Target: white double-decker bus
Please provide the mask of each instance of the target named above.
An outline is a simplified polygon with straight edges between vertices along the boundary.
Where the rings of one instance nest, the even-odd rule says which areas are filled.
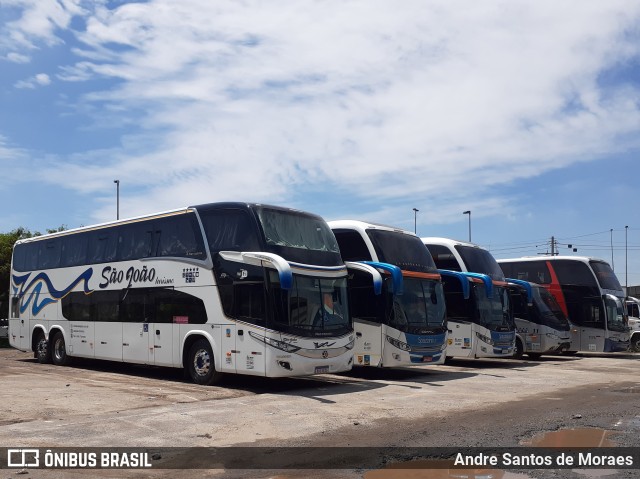
[[[505,277],[492,255],[486,250],[474,244],[444,238],[428,237],[421,239],[430,252],[444,280],[444,286],[449,334],[446,356],[475,358],[486,357],[511,357],[515,351],[515,327]]]
[[[72,356],[185,368],[195,383],[210,384],[218,380],[223,372],[276,377],[347,371],[352,368],[354,337],[347,299],[347,273],[333,233],[321,217],[300,211],[265,205],[241,203],[217,203],[184,208],[163,213],[61,232],[19,241],[14,248],[11,276],[9,335],[11,345],[23,351],[33,351],[39,362],[65,365]],[[325,299],[330,297],[338,312],[327,322],[321,313]]]
[[[558,353],[570,349],[571,339],[571,328],[566,316],[553,296],[543,287],[537,284],[519,280],[507,278],[510,296],[516,327],[516,351],[513,357],[520,358],[525,354],[530,358],[535,360],[540,358],[543,354],[549,354]]]
[[[445,301],[441,278],[429,253],[417,236],[410,232],[387,226],[352,220],[329,221],[338,242],[342,256],[349,270],[349,288],[355,332],[354,365],[361,366],[394,367],[421,364],[440,364],[444,362],[446,344]]]
[[[593,258],[574,256],[538,256],[508,259],[501,259],[497,261],[507,277],[538,283],[545,287],[556,299],[572,326],[571,330],[572,336],[570,351],[613,352],[626,350],[629,345],[628,321],[624,304],[624,292],[612,269],[605,261]]]

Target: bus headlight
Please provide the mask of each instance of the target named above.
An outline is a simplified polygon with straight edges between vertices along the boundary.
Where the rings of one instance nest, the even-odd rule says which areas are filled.
[[[263,336],[253,332],[254,331],[249,331],[249,335],[258,340],[277,349],[281,350],[286,352],[293,353],[301,349],[301,348],[290,343]]]
[[[345,345],[345,349],[349,350],[353,349],[353,348],[355,344],[355,340],[353,340],[348,343],[348,344]]]
[[[399,349],[406,351],[411,351],[411,347],[408,344],[393,338],[386,336],[387,341],[392,345]]]
[[[477,332],[476,331],[476,335],[479,340],[484,342],[490,345],[494,345],[494,341],[489,337],[483,335]]]

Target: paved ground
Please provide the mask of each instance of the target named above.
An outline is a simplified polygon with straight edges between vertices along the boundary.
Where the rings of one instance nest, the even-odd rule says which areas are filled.
[[[216,387],[202,387],[184,381],[181,371],[94,361],[77,361],[70,367],[37,364],[28,354],[11,349],[0,349],[0,400],[4,406],[0,414],[0,447],[115,447],[306,446],[399,446],[422,447],[446,446],[463,451],[472,446],[509,447],[528,443],[540,433],[578,428],[577,436],[566,436],[561,440],[575,446],[578,439],[590,440],[587,429],[616,446],[640,447],[640,384],[638,376],[640,354],[626,354],[544,358],[540,361],[495,360],[453,361],[450,365],[386,370],[363,369],[341,376],[327,375],[296,379],[270,379],[232,376]],[[441,471],[410,475],[410,471],[342,470],[306,471],[159,470],[142,472],[105,470],[93,472],[105,477],[281,477],[365,477],[369,479],[404,477],[452,477]],[[574,470],[526,470],[492,475],[501,478],[598,477]],[[30,471],[22,476],[8,469],[0,472],[0,478],[85,477],[87,471]],[[371,469],[381,469],[388,462],[410,460],[401,454],[397,457],[372,459]],[[605,471],[609,477],[639,477],[640,471]]]

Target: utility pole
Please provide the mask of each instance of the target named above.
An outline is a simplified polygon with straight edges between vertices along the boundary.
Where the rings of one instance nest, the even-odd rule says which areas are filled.
[[[551,255],[554,256],[556,255],[556,245],[555,238],[553,235],[551,238]]]

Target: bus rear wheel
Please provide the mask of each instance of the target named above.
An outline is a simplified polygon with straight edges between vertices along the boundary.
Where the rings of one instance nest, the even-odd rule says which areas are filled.
[[[53,336],[51,340],[51,357],[54,364],[60,366],[67,365],[69,362],[69,358],[66,352],[66,346],[63,334],[58,330]]]
[[[187,365],[188,372],[194,383],[202,385],[211,385],[217,383],[221,378],[222,374],[215,369],[215,364],[212,349],[208,340],[204,339],[198,339],[191,347],[188,354]]]
[[[51,363],[52,357],[50,345],[45,336],[44,332],[40,331],[37,336],[35,342],[35,356],[39,363],[44,364]]]

